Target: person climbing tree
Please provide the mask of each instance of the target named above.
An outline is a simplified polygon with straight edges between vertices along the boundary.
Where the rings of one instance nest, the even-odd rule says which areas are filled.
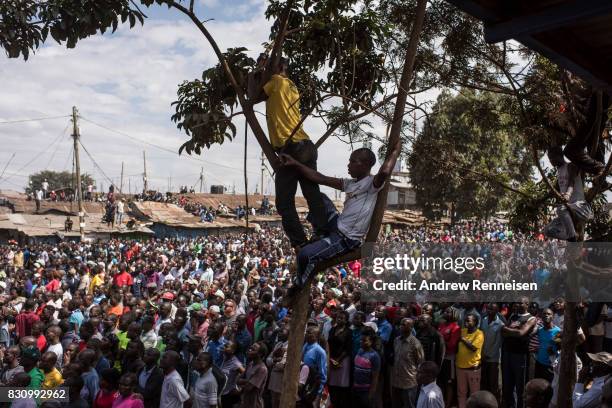
[[[603,161],[605,152],[603,135],[608,119],[608,110],[611,105],[610,96],[602,91],[596,89],[571,73],[567,73],[563,81],[566,92],[566,102],[567,106],[563,103],[563,111],[569,116],[569,126],[564,126],[567,130],[571,137],[563,152],[570,161],[582,171],[596,176],[601,175],[605,168]]]
[[[548,154],[549,160],[557,169],[559,190],[562,195],[568,202],[568,206],[573,213],[573,217],[568,208],[562,204],[557,208],[557,217],[550,222],[544,229],[544,232],[547,237],[570,241],[575,241],[577,236],[577,232],[584,223],[593,218],[593,214],[590,204],[585,200],[584,187],[579,168],[574,164],[565,162],[562,150],[560,146],[554,146],[549,149]]]
[[[268,132],[271,144],[276,152],[290,155],[306,167],[316,171],[317,165],[317,149],[303,129],[299,105],[300,96],[297,87],[287,76],[288,61],[284,58],[280,58],[278,65],[270,67],[269,71],[272,75],[263,87],[264,97],[266,101],[266,112]],[[300,174],[295,167],[289,166],[279,168],[275,177],[276,204],[277,210],[281,216],[284,230],[294,248],[300,248],[308,242],[296,210],[295,203],[295,197],[298,180],[303,194],[307,201],[315,236],[324,236],[327,232],[325,225],[327,220],[324,203],[318,185]],[[259,64],[266,64],[265,57],[260,57]]]
[[[342,213],[335,219],[329,232],[323,239],[310,243],[302,248],[297,257],[297,273],[294,277],[293,285],[288,296],[290,298],[305,285],[318,263],[349,251],[361,245],[362,240],[368,230],[377,199],[378,192],[382,189],[393,168],[402,147],[399,143],[395,145],[376,175],[371,175],[370,171],[376,162],[376,157],[370,149],[364,148],[357,149],[351,154],[348,165],[348,172],[352,179],[343,179],[326,176],[303,164],[287,154],[281,154],[280,158],[284,168],[291,168],[313,183],[325,185],[345,192],[346,197]]]

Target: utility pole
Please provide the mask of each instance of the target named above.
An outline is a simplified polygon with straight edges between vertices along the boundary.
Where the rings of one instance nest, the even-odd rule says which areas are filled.
[[[143,162],[144,166],[143,181],[144,185],[143,183],[144,194],[146,194],[148,190],[147,172],[146,161],[146,154],[144,150],[143,151]]]
[[[261,190],[260,192],[263,197],[264,194],[264,171],[265,167],[263,151],[262,150],[261,159]]]
[[[123,184],[124,176],[124,162],[122,161],[121,171],[121,175],[119,191],[122,195]]]
[[[200,180],[200,187],[199,192],[202,193],[203,191],[203,179],[204,181],[203,172],[203,167],[201,167]]]
[[[132,177],[128,178],[128,189],[130,196],[132,192],[131,187],[131,178]]]
[[[74,152],[75,168],[77,189],[76,189],[78,204],[79,227],[80,237],[81,241],[84,241],[84,229],[85,225],[82,198],[82,190],[80,169],[79,148],[78,150],[79,141],[78,112],[76,106],[73,106],[72,111],[73,130]]]

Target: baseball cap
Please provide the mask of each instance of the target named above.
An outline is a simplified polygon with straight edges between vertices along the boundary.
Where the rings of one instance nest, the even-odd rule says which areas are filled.
[[[170,300],[170,301],[174,300],[175,297],[173,293],[169,292],[166,292],[160,297],[165,300]]]
[[[200,311],[202,309],[202,305],[199,303],[195,303],[191,305],[190,308],[193,311]]]
[[[612,354],[608,352],[601,352],[597,353],[586,353],[593,362],[601,363],[609,366],[612,367]]]
[[[220,297],[223,299],[225,299],[225,295],[223,291],[219,289],[215,292],[215,296]]]
[[[209,311],[215,313],[220,313],[220,309],[219,306],[215,305],[211,306],[210,305]]]

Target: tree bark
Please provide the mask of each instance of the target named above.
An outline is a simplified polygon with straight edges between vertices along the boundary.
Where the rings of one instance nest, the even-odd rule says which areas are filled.
[[[284,408],[291,408],[295,406],[295,399],[297,394],[299,373],[301,363],[304,334],[309,306],[310,282],[307,282],[304,289],[297,294],[293,306],[293,312],[290,324],[290,334],[289,338],[286,363],[283,375],[283,390],[281,394],[280,406]],[[413,72],[417,49],[425,16],[427,0],[418,0],[416,17],[412,26],[409,43],[406,52],[404,65],[401,78],[398,87],[398,91],[392,125],[388,142],[387,157],[392,157],[397,150],[401,148],[401,141],[400,137],[409,87]],[[385,208],[389,184],[387,179],[384,188],[379,193],[366,240],[367,243],[375,243],[379,233]],[[344,261],[362,258],[361,248],[317,265],[316,272]]]

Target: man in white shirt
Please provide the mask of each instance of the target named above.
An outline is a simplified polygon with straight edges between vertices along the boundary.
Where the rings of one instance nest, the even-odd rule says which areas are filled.
[[[47,180],[48,179],[44,179],[41,186],[42,188],[43,194],[43,198],[47,199],[48,188],[49,190],[49,184]]]
[[[210,353],[202,352],[197,357],[192,366],[198,371],[199,375],[198,379],[191,388],[191,392],[192,408],[213,408],[217,407],[218,399],[218,387],[217,382],[212,372],[212,358]]]
[[[160,362],[160,367],[164,372],[165,377],[163,383],[160,404],[160,408],[182,408],[184,403],[190,399],[189,394],[185,388],[181,377],[176,370],[178,364],[181,356],[176,352],[171,350],[164,353]]]
[[[431,361],[425,361],[417,368],[417,381],[420,387],[420,391],[418,395],[416,408],[445,408],[443,393],[435,381],[439,371],[437,364]]]
[[[342,179],[326,176],[299,162],[290,156],[285,154],[280,155],[283,165],[296,168],[303,177],[315,183],[334,188],[345,192],[346,197],[342,213],[330,222],[328,235],[319,240],[298,248],[298,257],[297,261],[298,271],[293,287],[288,295],[289,298],[298,290],[305,285],[318,263],[349,251],[361,245],[362,240],[368,231],[378,195],[391,173],[396,160],[402,147],[395,145],[375,176],[371,175],[370,171],[376,163],[376,156],[370,149],[362,148],[353,151],[349,159],[348,170],[351,179]]]

